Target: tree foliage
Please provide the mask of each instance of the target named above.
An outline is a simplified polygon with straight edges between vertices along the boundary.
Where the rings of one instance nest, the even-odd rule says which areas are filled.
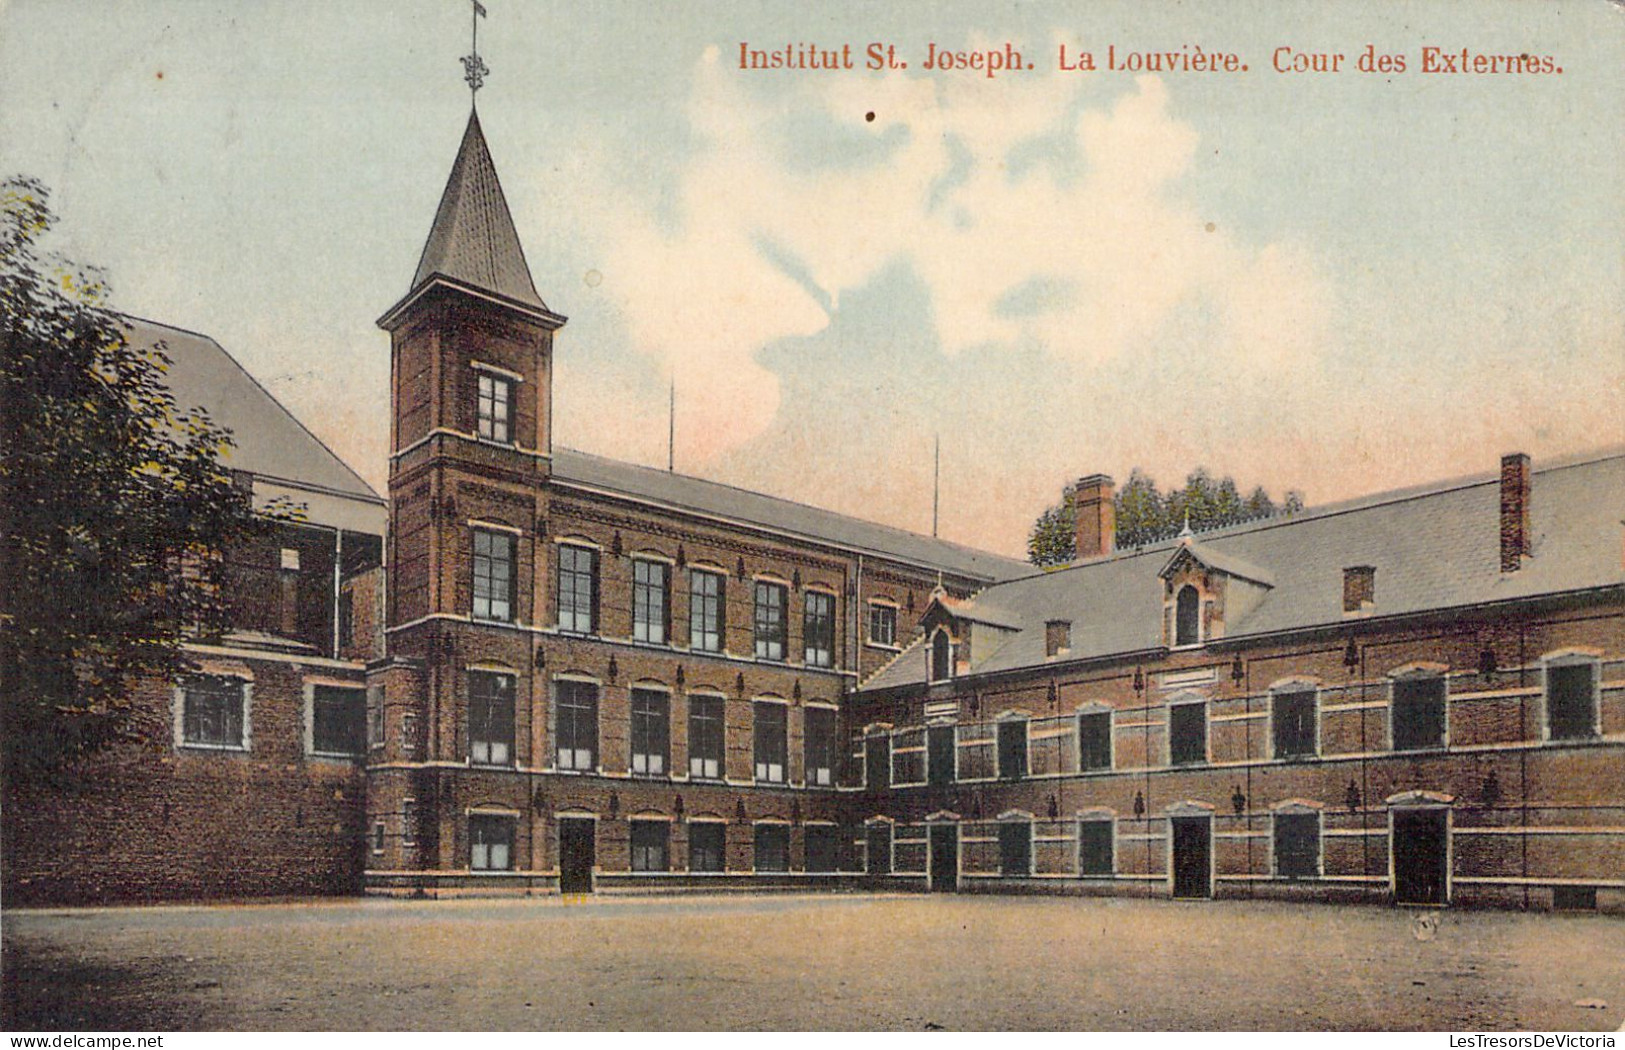
[[[1188,475],[1183,486],[1163,493],[1152,478],[1137,466],[1115,496],[1116,548],[1131,549],[1168,539],[1183,529],[1187,521],[1193,531],[1204,531],[1255,519],[1296,514],[1304,509],[1302,494],[1290,489],[1278,504],[1261,485],[1244,497],[1232,477],[1216,479],[1200,465]],[[1030,530],[1028,544],[1029,562],[1042,566],[1062,565],[1076,558],[1076,515],[1072,488],[1065,490],[1060,501],[1042,512]]]
[[[250,491],[237,485],[219,459],[233,441],[202,409],[178,407],[164,380],[169,361],[162,347],[131,346],[119,317],[106,306],[108,289],[99,273],[46,254],[39,244],[55,222],[42,183],[14,177],[0,184],[0,681],[4,773],[8,784],[36,775],[54,775],[115,741],[149,737],[165,729],[131,697],[137,681],[150,676],[172,681],[190,667],[182,642],[221,634],[228,622],[221,552],[265,527],[253,510]]]

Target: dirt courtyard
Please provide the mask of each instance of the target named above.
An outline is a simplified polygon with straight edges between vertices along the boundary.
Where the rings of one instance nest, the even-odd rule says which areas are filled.
[[[696,1029],[1252,1029],[1617,1030],[1625,1016],[1625,920],[1595,916],[1346,908],[1292,904],[985,897],[760,896],[688,898],[417,901],[354,900],[247,905],[6,912],[3,917],[3,1026],[9,1030]]]

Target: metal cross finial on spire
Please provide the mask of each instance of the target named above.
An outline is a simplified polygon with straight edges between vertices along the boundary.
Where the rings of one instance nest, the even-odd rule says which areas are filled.
[[[483,85],[483,81],[489,70],[479,56],[477,46],[477,29],[479,19],[487,16],[486,8],[477,0],[472,0],[472,10],[471,54],[460,58],[465,70],[464,79],[469,85],[472,93],[476,93]]]

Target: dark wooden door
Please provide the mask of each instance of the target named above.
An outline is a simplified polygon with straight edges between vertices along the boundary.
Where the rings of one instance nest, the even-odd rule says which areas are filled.
[[[593,889],[593,869],[595,861],[595,838],[596,822],[590,819],[576,818],[561,818],[559,822],[559,865],[561,893],[590,893]]]
[[[1393,811],[1393,851],[1395,903],[1444,905],[1447,901],[1448,847],[1447,812],[1441,808]]]
[[[958,827],[952,824],[933,824],[929,826],[930,860],[930,888],[932,892],[955,892],[957,888],[959,856]]]
[[[1174,880],[1173,895],[1178,898],[1205,898],[1211,896],[1211,880],[1210,859],[1211,855],[1210,820],[1205,817],[1172,819],[1172,857]]]

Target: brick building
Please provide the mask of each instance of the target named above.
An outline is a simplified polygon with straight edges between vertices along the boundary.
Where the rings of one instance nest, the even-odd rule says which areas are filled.
[[[288,487],[321,506],[277,548],[245,555],[244,633],[230,649],[207,652],[197,681],[151,689],[178,728],[172,747],[110,758],[96,787],[6,817],[8,899],[313,891],[427,895],[792,887],[1306,898],[1625,910],[1625,451],[1539,464],[1507,455],[1498,471],[1127,550],[1115,549],[1112,480],[1096,474],[1077,483],[1079,561],[1057,572],[741,489],[553,445],[552,339],[567,322],[537,294],[477,118],[472,114],[411,285],[378,322],[391,336],[392,450],[387,507],[259,390],[256,414],[234,420],[256,488]],[[198,357],[225,356],[202,337],[184,336]]]

